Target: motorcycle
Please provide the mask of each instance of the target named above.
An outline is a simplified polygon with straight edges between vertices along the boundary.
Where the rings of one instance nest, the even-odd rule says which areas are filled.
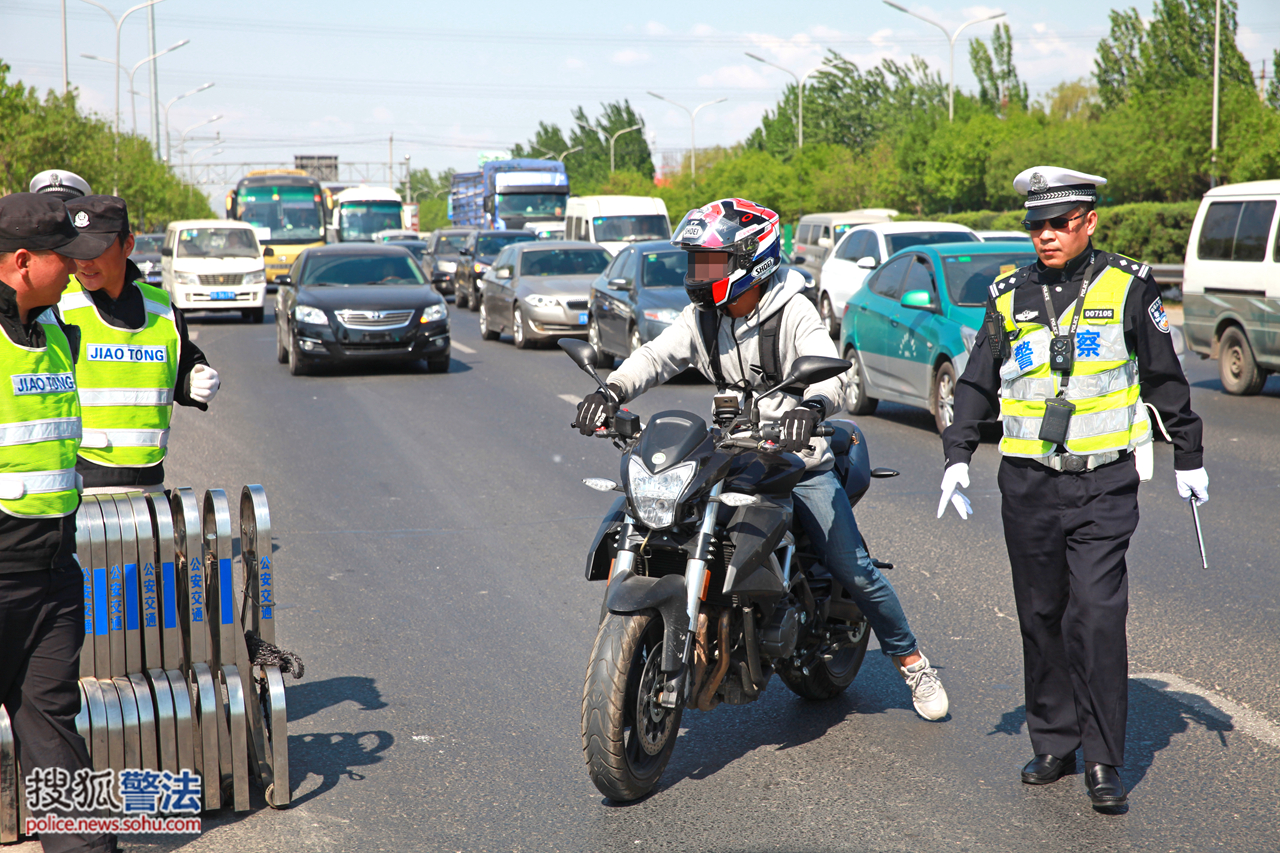
[[[689,411],[663,411],[642,425],[639,417],[623,408],[594,432],[622,450],[621,482],[589,476],[583,484],[600,491],[620,493],[604,518],[587,553],[585,572],[588,581],[607,580],[599,626],[586,673],[582,710],[583,749],[591,780],[608,799],[626,802],[644,797],[656,787],[673,751],[684,708],[712,711],[719,703],[738,705],[758,700],[775,671],[790,690],[808,700],[827,700],[839,694],[856,678],[870,641],[867,621],[846,590],[826,570],[794,517],[791,491],[806,471],[800,456],[779,451],[777,427],[760,423],[759,400],[782,390],[800,389],[846,372],[849,361],[808,355],[795,360],[787,376],[772,389],[717,397],[713,425]],[[888,468],[871,469],[865,437],[852,421],[828,420],[815,434],[830,437],[837,473],[854,505],[864,496],[872,478],[898,476]],[[608,395],[612,394],[595,370],[596,351],[585,341],[562,339],[557,343]]]

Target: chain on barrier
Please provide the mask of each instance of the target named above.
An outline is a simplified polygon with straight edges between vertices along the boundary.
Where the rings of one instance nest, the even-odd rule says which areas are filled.
[[[190,487],[149,494],[135,493],[85,496],[77,514],[76,555],[84,576],[85,634],[80,671],[81,707],[74,724],[87,743],[93,771],[136,769],[178,773],[187,768],[201,776],[202,809],[250,810],[250,778],[257,780],[270,807],[281,808],[290,803],[285,673],[302,677],[302,659],[275,646],[276,583],[267,497],[261,485],[247,485],[241,492],[239,508],[240,587],[235,584],[233,521],[226,491],[209,489],[200,502]],[[16,841],[27,816],[23,777],[10,720],[0,706],[0,844]]]

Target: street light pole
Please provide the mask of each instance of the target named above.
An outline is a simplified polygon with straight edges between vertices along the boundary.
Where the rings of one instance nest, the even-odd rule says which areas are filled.
[[[702,108],[726,101],[727,96],[701,104],[691,111],[686,107],[652,91],[647,91],[649,95],[678,107],[690,115],[691,125],[691,182],[696,179],[696,115]]]
[[[1005,17],[1006,13],[1002,12],[968,21],[963,24],[952,34],[941,24],[914,12],[890,0],[884,0],[885,4],[893,8],[941,29],[948,38],[950,45],[950,80],[948,90],[949,121],[954,121],[954,50],[956,41],[961,32],[971,25]]]
[[[186,160],[185,153],[186,155],[185,142],[186,136],[193,130],[212,123],[222,119],[224,117],[220,114],[193,125],[182,132],[180,139],[180,153],[184,155],[184,161]]]
[[[171,164],[171,139],[169,131],[168,113],[171,106],[177,101],[205,90],[214,86],[214,82],[209,82],[189,91],[176,96],[169,101],[164,107],[165,137],[165,160],[166,164]]]
[[[798,93],[797,126],[797,148],[803,148],[803,81],[814,74],[817,70],[811,71],[802,77],[798,76],[792,71],[747,51],[746,56],[790,75],[796,82]]]
[[[136,120],[136,94],[138,94],[134,89],[134,78],[139,68],[143,65],[154,60],[160,56],[177,49],[189,43],[190,39],[184,39],[164,50],[157,52],[135,64],[129,72],[129,93],[131,97],[132,132],[136,135],[137,131]],[[117,65],[114,61],[82,52],[81,57],[87,59]],[[120,71],[124,68],[120,66]]]
[[[1215,7],[1215,32],[1213,78],[1213,93],[1211,139],[1211,165],[1210,188],[1217,186],[1217,176],[1216,172],[1218,141],[1219,107],[1220,44],[1221,0],[1217,0]]]
[[[642,125],[635,125],[619,131],[610,136],[610,173],[615,172],[615,144],[618,137],[628,132],[641,129]],[[575,122],[580,126],[595,132],[607,133],[607,131],[602,130],[580,121]]]

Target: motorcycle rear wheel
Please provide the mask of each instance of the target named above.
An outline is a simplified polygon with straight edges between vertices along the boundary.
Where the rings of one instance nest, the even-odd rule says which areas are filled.
[[[657,701],[665,678],[660,669],[664,631],[661,617],[651,610],[633,614],[608,614],[599,628],[586,674],[582,711],[583,752],[592,782],[610,800],[625,802],[640,799],[653,791],[673,752],[683,709],[682,702],[674,709],[663,708]]]
[[[863,619],[855,625],[850,626],[855,636],[853,644],[837,651],[830,662],[820,659],[809,665],[807,675],[802,669],[788,662],[777,669],[779,675],[788,688],[801,697],[812,700],[826,700],[834,697],[845,690],[853,681],[858,673],[865,658],[870,636],[870,630],[867,621]],[[837,623],[833,627],[845,628],[844,623]]]

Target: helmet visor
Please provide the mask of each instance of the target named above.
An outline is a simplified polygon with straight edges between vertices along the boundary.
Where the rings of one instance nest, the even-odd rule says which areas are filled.
[[[733,255],[729,252],[702,252],[689,252],[689,258],[687,282],[691,284],[716,282],[727,278],[733,270]]]

